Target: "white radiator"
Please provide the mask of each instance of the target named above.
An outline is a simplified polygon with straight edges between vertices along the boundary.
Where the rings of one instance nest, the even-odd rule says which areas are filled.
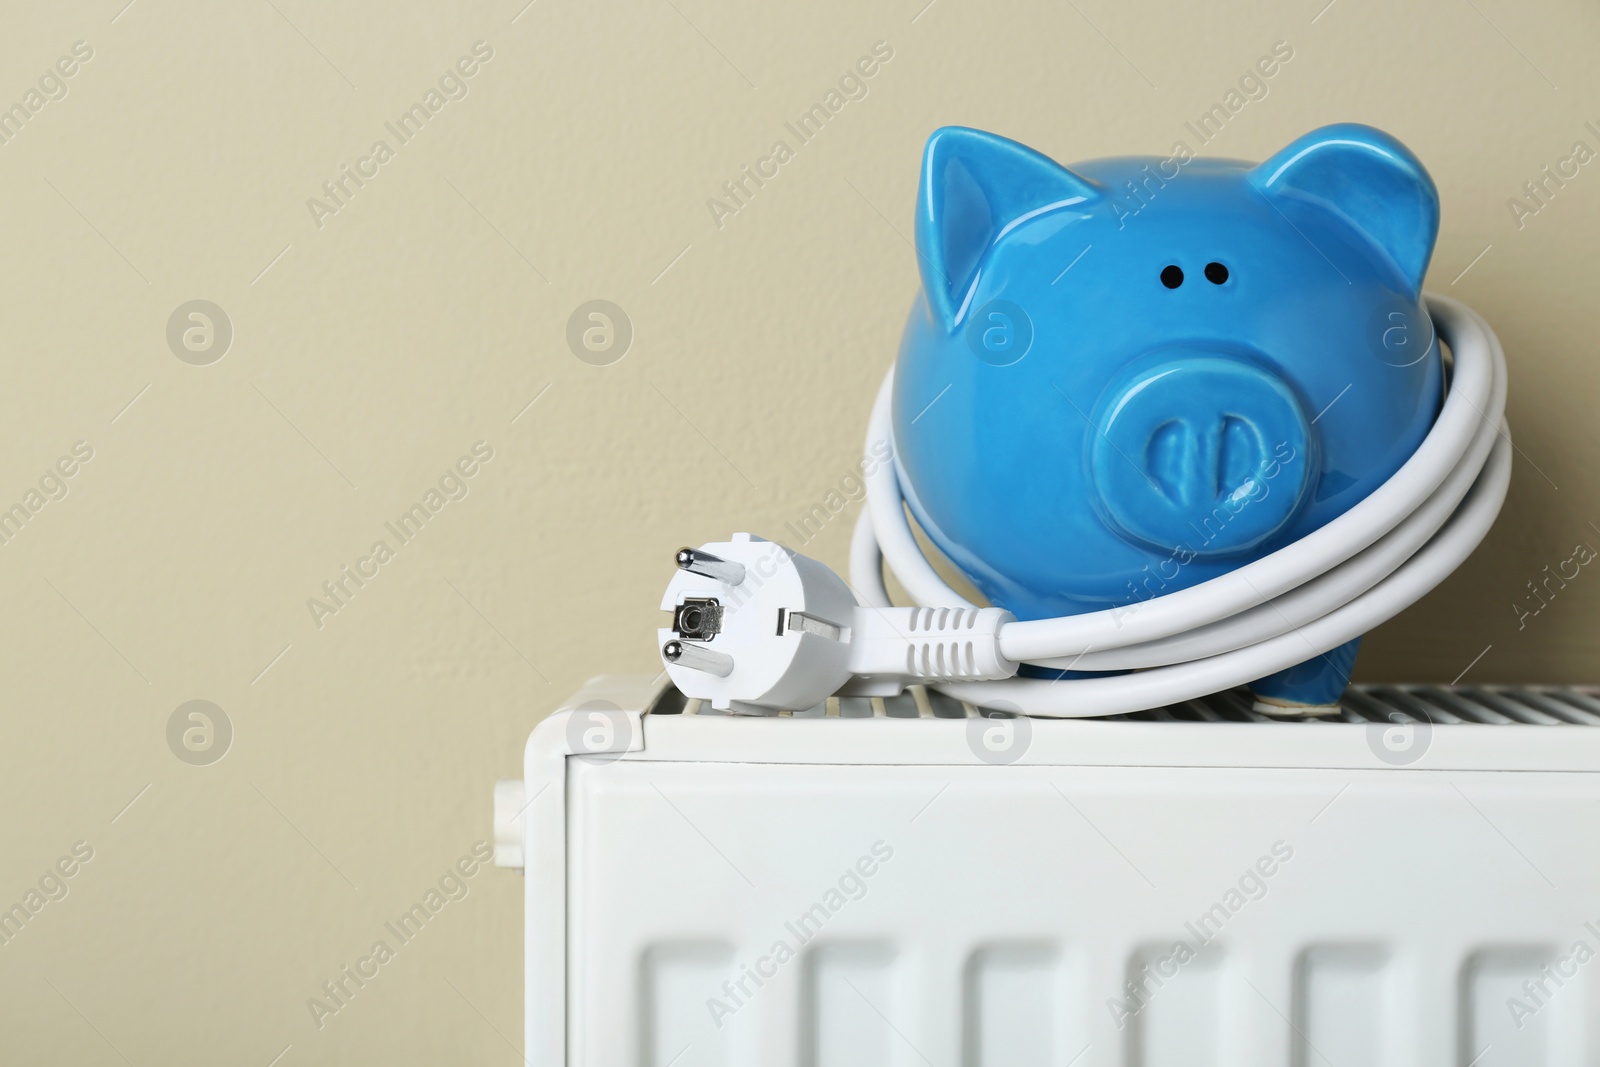
[[[833,701],[804,715],[743,719],[706,712],[644,678],[596,679],[532,733],[523,777],[496,789],[498,862],[526,869],[526,1060],[539,1067],[855,1067],[1575,1067],[1600,1064],[1600,732],[1600,694],[1590,689],[1352,688],[1341,722],[1270,722],[1235,694],[1111,720],[993,720],[924,690],[889,701]]]

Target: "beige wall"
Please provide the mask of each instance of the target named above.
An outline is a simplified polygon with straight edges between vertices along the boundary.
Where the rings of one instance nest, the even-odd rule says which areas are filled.
[[[0,334],[8,346],[0,405],[0,504],[19,502],[78,441],[94,453],[0,552],[0,674],[5,686],[0,906],[22,901],[61,856],[75,874],[0,952],[7,1062],[172,1064],[515,1063],[521,1034],[519,878],[484,870],[319,1031],[306,1002],[487,834],[491,782],[516,772],[526,731],[588,674],[651,668],[655,605],[675,546],[749,528],[776,536],[845,476],[918,277],[908,241],[922,139],[945,122],[993,128],[1064,159],[1163,151],[1279,39],[1295,56],[1208,150],[1256,159],[1326,121],[1361,120],[1395,132],[1423,158],[1441,187],[1445,218],[1429,286],[1472,301],[1501,332],[1511,365],[1516,478],[1498,528],[1460,575],[1369,641],[1362,677],[1451,680],[1476,659],[1469,681],[1595,681],[1600,579],[1585,573],[1518,629],[1526,583],[1599,536],[1594,311],[1600,236],[1600,163],[1592,163],[1519,228],[1506,201],[1580,140],[1600,149],[1595,6],[1562,0],[1534,15],[1509,0],[1174,5],[1161,3],[993,4],[962,0],[776,5],[654,0],[591,7],[561,0],[391,4],[97,0],[7,12],[0,38],[0,105],[18,101],[80,40],[94,53],[0,150]],[[821,134],[720,228],[706,202],[777,139],[879,40],[894,54]],[[621,362],[593,367],[568,351],[567,317],[592,298],[624,307],[636,334]],[[179,761],[166,739],[174,709],[196,698],[223,708],[235,734],[225,759],[204,767]],[[235,333],[221,361],[191,366],[168,347],[167,319],[194,298],[221,306]],[[494,453],[410,545],[384,530],[481,440]],[[385,129],[481,39],[494,53],[407,144]],[[315,622],[306,600],[383,538],[396,553],[345,606]],[[306,200],[383,138],[394,153],[339,210],[314,219]],[[849,522],[840,517],[807,551],[842,564]]]

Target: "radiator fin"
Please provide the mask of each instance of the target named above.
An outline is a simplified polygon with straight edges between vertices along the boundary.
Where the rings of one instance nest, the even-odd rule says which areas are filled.
[[[1356,723],[1431,723],[1435,725],[1491,725],[1600,726],[1600,687],[1573,688],[1410,685],[1351,686],[1346,692],[1336,713],[1322,718],[1282,719],[1257,711],[1248,690],[1237,689],[1146,711],[1105,717],[1105,721],[1256,723],[1307,726],[1329,721]],[[882,704],[888,717],[919,718],[971,717],[982,713],[971,705],[961,703],[933,689],[917,686],[898,696],[883,699]],[[651,714],[720,714],[699,700],[686,700],[671,688],[650,710]],[[829,699],[842,709],[836,714],[842,717],[866,716],[866,710],[853,710],[848,701]],[[943,648],[927,662],[943,669]],[[821,717],[823,705],[796,716]],[[967,656],[953,645],[950,655],[963,663]],[[924,646],[923,657],[934,655]]]
[[[898,1035],[884,1020],[898,1018],[901,1012],[896,1000],[895,957],[892,947],[879,941],[820,945],[805,953],[801,1061],[802,1067],[879,1067],[899,1061]]]
[[[733,946],[715,941],[687,941],[653,945],[641,955],[641,990],[640,1063],[647,1067],[725,1067],[731,1062],[727,1029],[717,1030],[706,1026],[708,992],[715,995],[735,969]]]
[[[1064,999],[1059,986],[1060,955],[1048,941],[1033,941],[983,947],[970,956],[964,977],[965,1023],[963,1067],[1061,1067],[1075,1050],[1063,1050],[1058,1043],[1059,1008]]]
[[[1541,1067],[1580,1063],[1577,1057],[1556,1054],[1556,1039],[1565,1036],[1559,1029],[1564,1002],[1576,1001],[1582,994],[1579,988],[1564,989],[1544,973],[1546,967],[1557,963],[1559,954],[1548,947],[1531,946],[1515,947],[1490,948],[1474,954],[1461,972],[1461,1007],[1460,1062],[1473,1062],[1475,1067]]]
[[[1224,951],[1220,946],[1208,945],[1181,966],[1174,962],[1171,943],[1139,949],[1129,958],[1126,977],[1133,989],[1123,1003],[1130,1014],[1124,1016],[1128,1067],[1223,1067],[1225,1062],[1219,1021],[1227,1015],[1223,995]]]
[[[1396,1035],[1391,1011],[1398,992],[1394,985],[1391,956],[1381,947],[1362,945],[1318,945],[1305,950],[1297,963],[1293,1067],[1325,1067],[1329,1064],[1350,1064],[1365,1067],[1401,1067],[1396,1055]]]

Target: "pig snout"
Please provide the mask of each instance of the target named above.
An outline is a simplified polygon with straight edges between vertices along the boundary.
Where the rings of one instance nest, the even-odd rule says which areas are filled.
[[[1292,520],[1310,489],[1314,469],[1315,431],[1293,389],[1275,373],[1247,359],[1227,355],[1184,353],[1147,359],[1109,386],[1098,405],[1088,449],[1092,492],[1097,511],[1112,530],[1126,540],[1165,551],[1186,552],[1201,558],[1241,553],[1265,542]]]

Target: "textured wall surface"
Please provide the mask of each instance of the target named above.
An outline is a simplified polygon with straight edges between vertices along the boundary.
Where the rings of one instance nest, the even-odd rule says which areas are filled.
[[[1370,639],[1358,673],[1366,679],[1595,681],[1600,576],[1542,583],[1600,541],[1593,324],[1600,226],[1600,10],[1574,0],[1528,9],[1507,0],[1023,4],[949,0],[765,6],[703,0],[424,3],[96,0],[7,10],[0,52],[0,273],[0,508],[21,507],[0,530],[0,676],[4,681],[0,907],[21,906],[0,947],[6,1062],[96,1064],[517,1063],[521,1023],[520,879],[476,864],[494,778],[516,774],[526,732],[565,693],[594,672],[652,669],[656,603],[676,546],[751,528],[777,538],[815,505],[848,504],[804,550],[841,566],[855,503],[847,501],[868,400],[891,356],[918,279],[909,237],[921,144],[934,126],[961,122],[1014,136],[1062,160],[1168,151],[1181,139],[1200,152],[1258,159],[1317,124],[1354,119],[1393,131],[1424,159],[1441,189],[1445,219],[1428,287],[1469,300],[1500,330],[1511,365],[1516,478],[1498,528],[1459,575]],[[1189,128],[1281,41],[1294,53],[1203,146]],[[575,312],[608,300],[613,334],[569,340]],[[322,990],[348,966],[378,969],[339,1004]],[[404,943],[385,926],[421,902],[432,917]],[[837,113],[803,142],[788,124],[830,102]],[[749,166],[777,173],[736,200],[725,188]],[[399,525],[421,503],[426,524]]]

